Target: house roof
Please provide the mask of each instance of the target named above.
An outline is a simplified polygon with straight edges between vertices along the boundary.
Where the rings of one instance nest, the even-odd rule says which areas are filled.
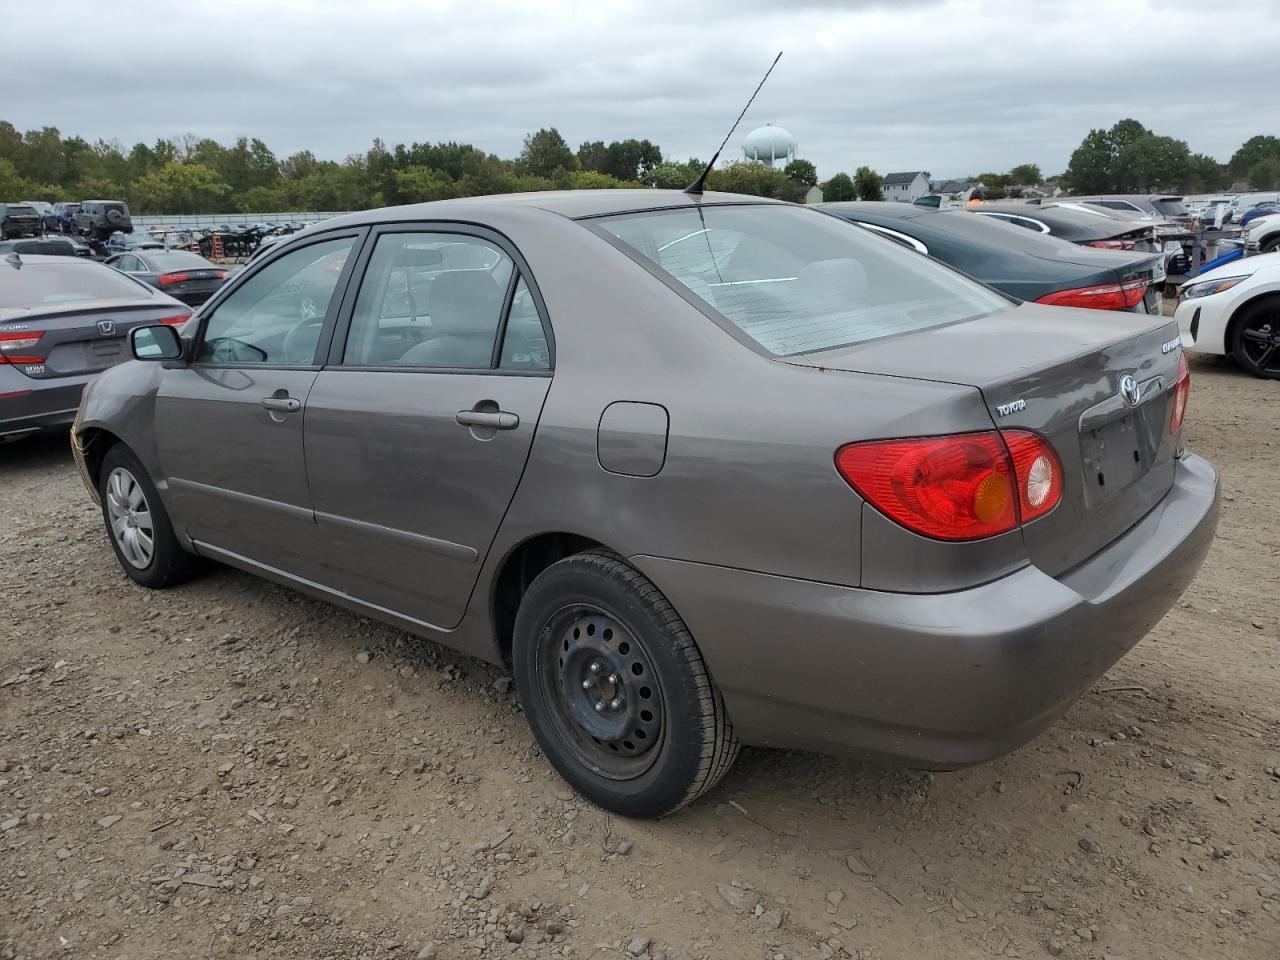
[[[896,172],[886,174],[883,179],[883,184],[887,185],[904,184],[910,184],[918,177],[923,176],[928,180],[928,175],[926,171],[908,171],[906,172]]]

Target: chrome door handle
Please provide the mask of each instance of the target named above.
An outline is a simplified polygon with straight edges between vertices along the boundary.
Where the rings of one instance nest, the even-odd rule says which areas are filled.
[[[269,410],[291,413],[298,412],[301,408],[301,403],[298,399],[292,398],[267,397],[260,401],[261,406]]]
[[[463,410],[456,413],[456,422],[465,426],[476,426],[487,427],[502,430],[509,430],[517,428],[519,424],[519,416],[513,413],[498,411],[491,412],[487,411]]]

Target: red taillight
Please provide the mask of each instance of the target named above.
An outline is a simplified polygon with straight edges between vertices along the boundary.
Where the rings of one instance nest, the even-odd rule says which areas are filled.
[[[214,276],[214,278],[220,280],[224,279],[226,275],[225,271],[217,271]]]
[[[1185,353],[1180,351],[1179,355],[1177,379],[1175,383],[1174,395],[1170,426],[1170,432],[1174,433],[1183,425],[1189,397],[1190,381],[1189,365]]]
[[[181,273],[174,273],[164,274],[159,277],[158,282],[162,285],[168,285],[187,281],[189,278],[189,274],[180,272]]]
[[[1149,281],[1145,279],[1113,284],[1100,285],[1054,292],[1039,298],[1036,302],[1041,304],[1076,307],[1091,309],[1116,310],[1129,309],[1143,300]]]
[[[1062,498],[1062,472],[1060,462],[1048,444],[1036,435],[1023,431],[989,432],[849,444],[836,452],[836,465],[840,474],[860,495],[895,522],[925,536],[948,541],[976,540],[1006,532],[1051,510]]]
[[[1133,250],[1135,246],[1135,242],[1130,240],[1099,240],[1090,242],[1084,245],[1096,248],[1118,250]]]
[[[30,349],[36,345],[42,336],[42,332],[22,331],[5,331],[0,333],[0,363],[7,362],[13,364],[39,364],[44,362],[44,356],[30,353]]]
[[[190,318],[191,314],[181,314],[183,315],[178,315],[161,318],[156,322],[167,325],[180,325],[184,323]]]

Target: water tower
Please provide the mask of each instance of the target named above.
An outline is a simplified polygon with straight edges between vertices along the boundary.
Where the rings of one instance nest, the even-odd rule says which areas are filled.
[[[762,162],[772,166],[777,160],[785,163],[795,158],[797,145],[794,137],[782,127],[770,124],[766,124],[750,132],[743,141],[743,152],[746,159]]]

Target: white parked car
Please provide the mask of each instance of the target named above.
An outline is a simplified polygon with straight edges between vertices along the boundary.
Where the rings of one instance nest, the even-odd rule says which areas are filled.
[[[1280,253],[1271,253],[1234,261],[1204,273],[1182,286],[1176,317],[1184,349],[1189,352],[1231,356],[1243,370],[1265,379],[1280,379]]]
[[[1280,214],[1273,214],[1254,218],[1247,224],[1245,236],[1250,245],[1258,248],[1264,253],[1271,253],[1280,252]]]

